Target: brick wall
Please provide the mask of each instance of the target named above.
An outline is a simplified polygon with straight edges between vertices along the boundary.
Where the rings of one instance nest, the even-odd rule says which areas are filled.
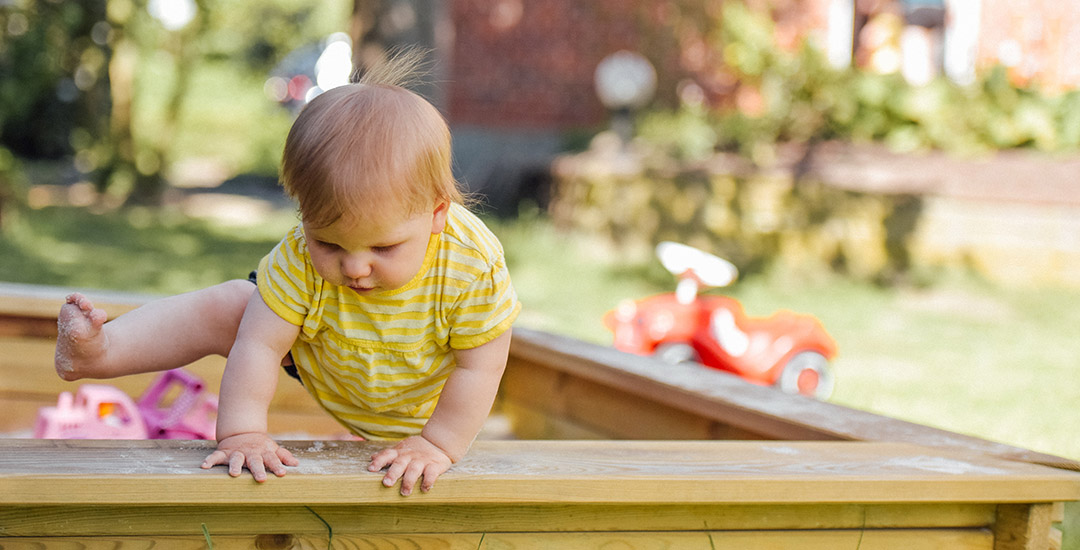
[[[626,0],[459,0],[453,2],[450,15],[455,32],[448,102],[448,114],[453,123],[494,127],[554,129],[597,125],[607,118],[593,88],[593,71],[602,58],[621,49],[640,49],[644,42],[648,3]]]

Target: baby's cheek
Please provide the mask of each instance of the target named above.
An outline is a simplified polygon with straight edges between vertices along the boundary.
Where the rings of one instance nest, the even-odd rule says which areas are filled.
[[[336,270],[333,269],[333,262],[328,261],[324,258],[320,258],[313,255],[312,260],[313,267],[319,276],[328,281],[336,281],[337,277]]]

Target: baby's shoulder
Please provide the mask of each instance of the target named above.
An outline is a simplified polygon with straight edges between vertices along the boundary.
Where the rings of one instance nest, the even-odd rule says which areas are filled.
[[[443,234],[444,246],[457,248],[462,252],[483,258],[489,262],[501,261],[503,254],[503,249],[498,239],[494,234],[478,216],[462,205],[454,203],[451,207]]]

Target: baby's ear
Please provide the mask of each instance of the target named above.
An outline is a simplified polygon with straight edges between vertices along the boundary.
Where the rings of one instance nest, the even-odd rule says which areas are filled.
[[[432,228],[431,233],[434,234],[440,234],[444,229],[446,224],[451,202],[444,200],[436,204],[433,214]]]

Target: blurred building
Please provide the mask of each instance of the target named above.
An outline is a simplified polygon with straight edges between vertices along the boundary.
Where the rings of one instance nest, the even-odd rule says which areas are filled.
[[[1020,83],[1037,82],[1049,90],[1075,89],[1080,86],[1080,16],[1080,3],[1070,0],[982,0],[983,5],[977,59],[982,66],[997,62],[1009,67],[1011,76]]]
[[[912,82],[919,83],[943,73],[961,84],[971,83],[980,72],[994,65],[1004,65],[1015,85],[1037,84],[1050,93],[1080,87],[1080,65],[1072,61],[1080,57],[1080,2],[1053,0],[831,0],[831,13],[829,38],[830,52],[836,52],[835,62],[842,65],[852,58],[859,66],[876,70],[901,70]],[[843,50],[848,38],[843,19],[853,12],[850,56]]]
[[[455,139],[455,174],[472,190],[483,193],[490,208],[511,215],[524,198],[543,203],[550,178],[548,166],[555,155],[567,149],[567,136],[584,129],[589,133],[605,123],[608,115],[593,90],[593,73],[603,57],[618,50],[644,47],[647,18],[638,3],[630,0],[463,0],[448,2],[435,0],[356,0],[352,33],[359,64],[363,64],[369,48],[381,51],[382,47],[418,44],[432,49],[436,58],[434,84],[426,95],[446,114]]]
[[[482,189],[494,207],[505,210],[528,198],[544,203],[550,177],[548,168],[553,157],[567,148],[567,133],[583,129],[594,129],[606,122],[607,115],[593,88],[593,73],[603,57],[619,50],[641,48],[645,37],[630,0],[464,0],[452,2],[449,15],[454,32],[447,60],[451,69],[445,84],[447,92],[445,109],[454,133],[458,167],[463,180],[475,188]]]
[[[658,69],[658,100],[673,102],[678,84],[693,75],[708,94],[722,96],[731,85],[707,71],[709,64],[721,63],[705,40],[689,38],[695,10],[716,15],[723,0],[356,0],[352,34],[361,62],[369,45],[423,44],[435,51],[438,83],[428,96],[446,113],[454,133],[458,176],[471,188],[485,193],[494,208],[514,207],[521,198],[534,195],[542,201],[549,160],[567,147],[567,135],[602,128],[608,116],[592,88],[595,68],[604,57],[623,48],[643,52]],[[943,73],[961,83],[973,82],[980,70],[996,64],[1005,65],[1017,85],[1037,82],[1051,91],[1080,86],[1080,58],[1080,2],[1053,0],[744,0],[751,5],[770,10],[776,22],[775,39],[780,46],[794,48],[803,37],[820,45],[835,66],[852,65],[884,72],[901,72],[916,84]]]

